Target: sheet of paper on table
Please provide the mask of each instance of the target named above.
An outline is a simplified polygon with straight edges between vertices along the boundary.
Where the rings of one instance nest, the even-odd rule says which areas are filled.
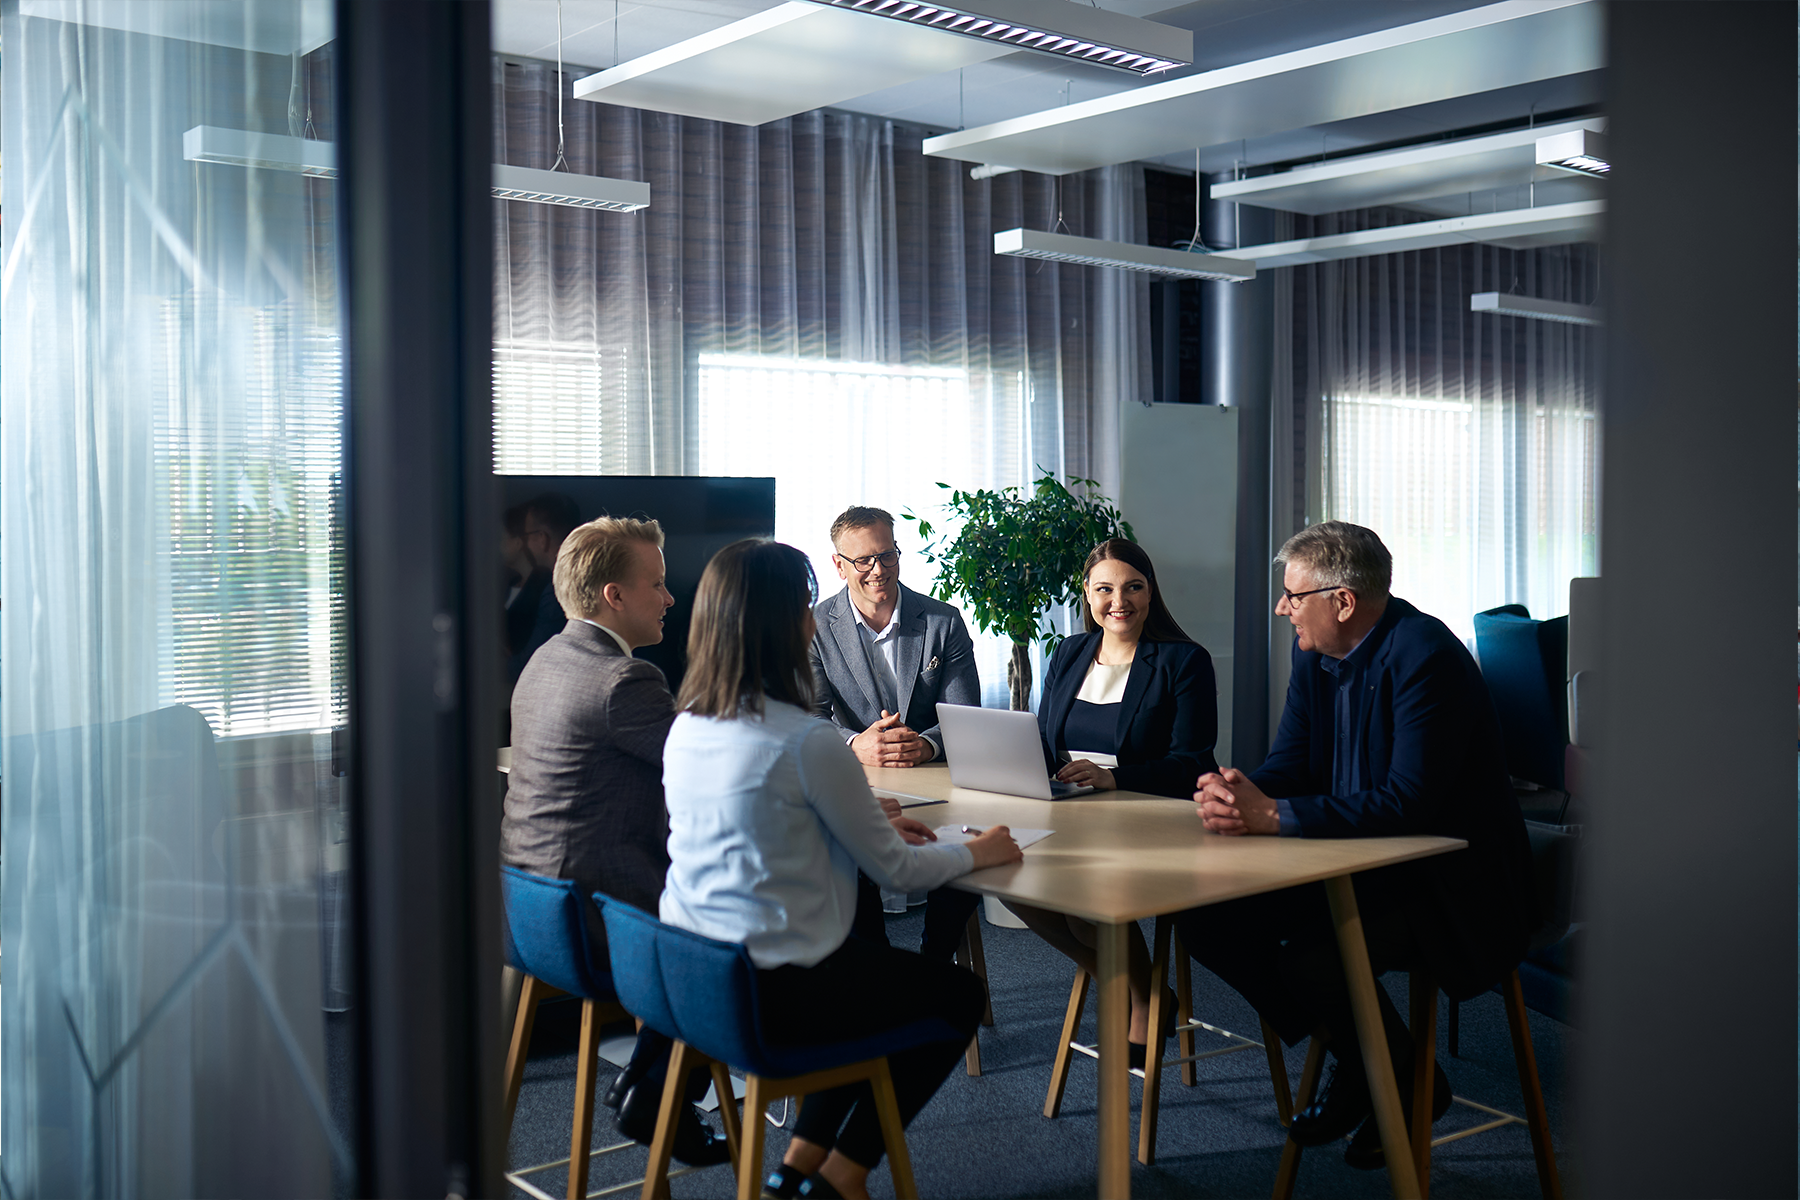
[[[1053,834],[1055,830],[1049,829],[1025,828],[1013,828],[1009,831],[1021,850]],[[963,833],[963,826],[951,825],[939,826],[935,832],[940,843],[949,844],[962,844],[973,840],[975,833]]]
[[[872,793],[878,798],[894,799],[899,802],[902,809],[906,809],[931,805],[948,803],[948,801],[881,789],[877,789]]]

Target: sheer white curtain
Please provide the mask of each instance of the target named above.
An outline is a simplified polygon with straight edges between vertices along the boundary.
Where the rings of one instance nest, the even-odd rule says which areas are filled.
[[[327,1102],[324,1005],[343,1003],[321,920],[341,821],[329,730],[343,714],[340,543],[333,518],[342,416],[330,180],[184,160],[184,131],[201,124],[285,134],[305,128],[331,136],[329,50],[303,58],[298,6],[141,2],[124,7],[43,1],[5,6],[5,246],[0,282],[0,459],[5,483],[0,668],[4,729],[3,1179],[8,1196],[327,1194],[349,1157]]]
[[[837,587],[827,532],[833,516],[852,503],[939,517],[940,481],[964,488],[1028,484],[1040,470],[1116,483],[1118,406],[1148,381],[1147,282],[1120,273],[994,256],[992,232],[1020,225],[1050,229],[1060,217],[1074,233],[1143,240],[1142,169],[1126,166],[1059,179],[1023,173],[972,182],[965,164],[922,155],[923,128],[843,112],[815,111],[752,129],[564,99],[564,124],[570,169],[650,181],[653,206],[635,215],[580,212],[512,202],[496,207],[496,469],[510,473],[773,475],[777,480],[777,535],[809,553],[827,594]],[[545,168],[556,158],[554,66],[496,60],[498,160]],[[985,699],[1005,703],[1003,651],[998,639],[981,639]],[[903,521],[904,580],[923,591],[932,580]],[[570,365],[554,382],[546,369],[528,380],[513,362],[555,354]],[[556,420],[594,427],[598,437],[559,435]]]
[[[1470,293],[1495,290],[1593,304],[1599,266],[1594,246],[1569,246],[1530,250],[1467,246],[1318,264],[1296,271],[1296,321],[1306,327],[1298,369],[1302,403],[1295,424],[1311,429],[1318,453],[1314,516],[1352,521],[1377,530],[1395,556],[1394,591],[1472,639],[1473,613],[1505,603],[1522,603],[1539,619],[1565,614],[1569,578],[1594,573],[1597,564],[1598,430],[1596,412],[1599,339],[1595,328],[1468,311]]]

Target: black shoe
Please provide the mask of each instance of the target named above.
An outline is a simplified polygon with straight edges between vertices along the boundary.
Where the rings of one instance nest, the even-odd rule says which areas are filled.
[[[807,1177],[797,1168],[783,1164],[767,1176],[762,1186],[762,1200],[794,1200]]]
[[[1344,1161],[1353,1168],[1361,1170],[1377,1170],[1385,1167],[1385,1156],[1377,1120],[1371,1115],[1356,1132],[1345,1152]],[[1432,1113],[1433,1124],[1447,1112],[1453,1100],[1451,1084],[1441,1066],[1434,1062]],[[1400,1089],[1403,1114],[1409,1129],[1411,1121],[1411,1074],[1410,1069],[1400,1082]]]
[[[706,1126],[694,1104],[684,1103],[679,1110],[672,1152],[674,1158],[690,1166],[702,1167],[726,1163],[730,1158],[727,1139]],[[661,1089],[646,1087],[641,1081],[628,1089],[619,1107],[614,1126],[621,1135],[647,1147],[653,1140]]]
[[[1312,1104],[1294,1115],[1289,1131],[1289,1140],[1302,1147],[1321,1146],[1348,1135],[1371,1114],[1371,1101],[1360,1053],[1352,1051],[1341,1056],[1334,1053],[1330,1071],[1322,1090]]]
[[[642,1072],[634,1072],[629,1064],[618,1072],[602,1097],[602,1103],[607,1107],[616,1111],[620,1108],[626,1094],[641,1076]]]
[[[820,1175],[816,1174],[807,1177],[795,1194],[803,1200],[843,1200],[841,1193]]]

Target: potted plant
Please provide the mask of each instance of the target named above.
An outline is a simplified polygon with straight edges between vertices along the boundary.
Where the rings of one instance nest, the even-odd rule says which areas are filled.
[[[1042,618],[1051,605],[1079,602],[1083,590],[1082,567],[1094,544],[1111,537],[1135,540],[1131,527],[1091,479],[1071,479],[1079,494],[1046,473],[1027,491],[1020,487],[963,491],[938,483],[952,494],[946,508],[959,525],[954,534],[935,537],[933,524],[909,511],[902,513],[926,542],[924,557],[941,568],[934,594],[949,603],[961,599],[981,631],[1007,636],[1013,644],[1007,675],[1012,710],[1028,711],[1032,684],[1030,646],[1035,640],[1051,650],[1062,638]]]

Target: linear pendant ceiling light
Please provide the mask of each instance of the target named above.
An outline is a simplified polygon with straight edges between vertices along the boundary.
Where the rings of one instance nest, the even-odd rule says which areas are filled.
[[[1583,201],[1533,208],[1505,210],[1280,242],[1216,250],[1216,257],[1254,263],[1261,270],[1479,242],[1515,249],[1598,241],[1606,208],[1605,201]]]
[[[1152,82],[1142,87],[925,139],[925,154],[1058,175],[1249,139],[1598,70],[1605,66],[1602,6],[1589,0],[1506,0],[1244,63]]]
[[[1042,52],[1145,76],[1193,63],[1193,36],[1191,31],[1064,0],[957,0],[949,6],[903,0],[818,0],[823,3],[968,36],[1000,42],[1012,48]]]
[[[993,243],[996,254],[1126,270],[1172,278],[1241,282],[1255,278],[1256,262],[1223,258],[1216,255],[1145,246],[1018,228],[994,233]]]
[[[1579,325],[1598,326],[1604,324],[1602,310],[1597,307],[1494,292],[1470,294],[1470,311],[1522,317]]]
[[[1583,176],[1605,178],[1610,172],[1604,135],[1590,130],[1576,130],[1540,138],[1536,143],[1536,162],[1545,166]]]
[[[335,143],[310,139],[197,125],[184,133],[184,158],[191,161],[289,171],[316,177],[337,178]],[[493,164],[492,194],[496,198],[606,211],[629,212],[649,207],[651,199],[648,183],[563,172]]]

